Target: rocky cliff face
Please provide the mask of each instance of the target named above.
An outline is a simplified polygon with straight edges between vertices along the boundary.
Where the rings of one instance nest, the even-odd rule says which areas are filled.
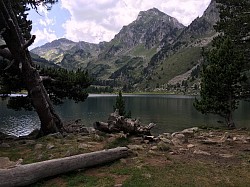
[[[132,48],[138,45],[138,44],[142,44],[148,49],[150,49],[158,45],[165,36],[167,35],[171,37],[171,35],[180,29],[184,28],[185,27],[174,18],[169,16],[155,8],[145,11],[141,11],[138,16],[136,20],[127,26],[124,26],[121,31],[117,34],[113,40],[114,41],[124,45],[122,46],[125,48]]]
[[[73,42],[66,39],[60,39],[44,45],[31,51],[46,59],[58,64],[63,67],[70,69],[74,69],[80,67],[88,69],[97,79],[101,79],[109,83],[111,82],[118,86],[124,86],[143,89],[147,87],[155,88],[156,84],[161,85],[167,84],[170,79],[174,77],[189,71],[199,63],[200,53],[200,48],[209,44],[216,33],[213,28],[213,26],[219,18],[219,14],[214,0],[213,0],[202,16],[196,19],[186,28],[173,17],[169,16],[155,8],[150,9],[146,11],[141,11],[135,21],[128,25],[123,27],[119,33],[109,42],[105,42],[97,44],[92,44],[84,42]]]
[[[171,43],[165,41],[168,41],[168,35],[161,41],[161,47],[155,55],[150,59],[149,66],[145,68],[145,77],[144,85],[151,85],[152,88],[156,81],[158,85],[162,85],[166,86],[171,79],[177,76],[184,78],[178,82],[181,83],[189,78],[181,75],[184,74],[200,63],[201,55],[201,48],[207,46],[217,34],[212,26],[219,20],[219,14],[215,0],[212,0],[210,4],[202,16],[195,19],[189,26],[184,28]],[[168,73],[164,72],[167,71]]]
[[[213,37],[217,34],[216,33],[213,27],[219,19],[219,12],[216,6],[216,4],[215,0],[212,0],[210,4],[201,17],[197,17],[189,26],[183,29],[181,33],[175,38],[175,40],[170,43],[165,41],[169,41],[169,39],[167,35],[162,41],[162,45],[161,43],[162,48],[158,52],[151,60],[151,62],[160,61],[161,61],[172,55],[172,54],[181,49],[187,47],[192,47],[197,46],[201,47],[205,46],[212,41]]]

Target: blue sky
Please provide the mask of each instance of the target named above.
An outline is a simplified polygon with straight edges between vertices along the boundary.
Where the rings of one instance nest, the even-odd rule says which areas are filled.
[[[33,48],[60,38],[66,38],[75,41],[84,41],[94,43],[98,43],[102,41],[110,41],[120,30],[123,26],[128,24],[135,20],[140,11],[144,11],[154,7],[167,14],[179,20],[183,24],[187,26],[197,17],[202,15],[209,4],[211,0],[144,0],[59,0],[59,3],[53,6],[51,10],[47,11],[45,7],[39,7],[38,10],[39,14],[33,10],[29,12],[29,17],[33,22],[32,34],[35,34],[37,37],[34,44],[30,47]]]

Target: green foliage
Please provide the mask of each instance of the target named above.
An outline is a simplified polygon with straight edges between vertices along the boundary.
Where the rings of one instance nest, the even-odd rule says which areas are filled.
[[[125,107],[125,102],[123,98],[122,93],[120,90],[119,93],[117,97],[116,98],[116,102],[114,107],[113,105],[113,108],[114,110],[119,109],[119,115],[124,116],[126,114]]]
[[[204,114],[210,113],[217,114],[225,118],[228,125],[232,125],[234,124],[229,124],[232,117],[232,113],[238,106],[240,98],[241,100],[242,83],[246,80],[244,75],[241,74],[242,70],[244,67],[244,62],[241,53],[237,52],[234,45],[231,40],[227,37],[221,37],[219,42],[214,43],[216,47],[212,49],[204,56],[207,61],[205,66],[203,68],[201,84],[201,90],[200,94],[201,96],[201,100],[196,100],[194,104],[195,108],[200,111]]]
[[[218,21],[215,27],[216,31],[222,33],[213,40],[213,48],[204,56],[207,61],[203,69],[201,87],[201,101],[195,100],[194,107],[203,113],[212,113],[217,114],[225,118],[228,126],[234,126],[232,118],[232,114],[239,104],[239,100],[250,96],[249,86],[246,86],[247,78],[244,72],[249,69],[247,62],[249,66],[249,37],[250,23],[249,25],[250,16],[249,12],[250,6],[250,2],[247,0],[215,0],[219,3],[220,15],[220,21]]]
[[[116,102],[114,107],[113,105],[113,110],[116,111],[114,110],[119,109],[119,115],[124,116],[127,118],[130,118],[131,116],[131,112],[130,110],[127,114],[125,108],[125,102],[123,98],[122,93],[120,90],[119,93],[117,97],[116,98]]]
[[[87,72],[79,69],[76,71],[69,71],[65,69],[45,68],[40,70],[40,75],[45,78],[43,81],[45,87],[50,98],[54,104],[61,104],[65,98],[72,99],[77,102],[83,101],[88,97],[87,90],[92,81]],[[0,84],[0,92],[5,98],[9,94],[19,92],[26,89],[25,85],[22,78],[21,73],[19,69],[15,70],[11,69],[7,71],[3,70],[6,66],[1,65],[0,70],[0,75],[1,79]],[[16,110],[21,110],[22,108],[26,110],[32,110],[32,102],[28,95],[27,97],[13,97],[9,98],[7,107]]]
[[[248,42],[248,47],[249,45],[249,37],[250,23],[249,25],[250,16],[249,12],[250,8],[250,1],[248,0],[216,0],[217,3],[219,3],[220,15],[220,21],[216,24],[215,28],[217,32],[223,33],[227,36],[229,36],[237,46],[243,45],[246,46]],[[248,41],[246,40],[247,38],[245,37],[248,37]]]
[[[83,101],[87,98],[88,94],[87,94],[86,90],[90,85],[92,81],[92,80],[89,76],[87,71],[81,71],[83,70],[79,69],[76,71],[69,71],[65,69],[43,68],[39,74],[50,77],[47,81],[44,81],[44,85],[51,99],[55,104],[60,103],[62,103],[62,100],[68,98],[68,99],[72,99],[77,102],[82,101]]]
[[[21,72],[19,68],[7,68],[9,66],[11,62],[10,62],[6,60],[2,60],[2,63],[0,60],[0,94],[9,94],[13,91],[14,92],[19,92],[25,87],[23,83],[23,78],[22,80]],[[7,69],[6,71],[6,67]]]
[[[226,36],[231,37],[232,41],[236,47],[235,50],[239,51],[243,54],[243,59],[245,62],[245,66],[243,70],[241,71],[247,74],[249,73],[250,67],[250,55],[249,51],[250,47],[250,37],[249,33],[250,27],[250,16],[249,12],[250,8],[250,1],[248,0],[216,0],[217,3],[219,3],[220,15],[220,21],[218,22],[217,23],[215,27],[216,31],[222,33]],[[245,98],[250,98],[250,76],[248,75],[248,79],[249,79],[247,83],[242,86],[244,86],[242,92],[245,96]]]

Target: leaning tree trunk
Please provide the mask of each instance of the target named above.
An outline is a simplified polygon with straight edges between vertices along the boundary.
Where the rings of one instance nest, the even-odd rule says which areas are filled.
[[[41,122],[41,135],[45,135],[51,133],[62,131],[63,127],[62,122],[59,116],[55,112],[47,93],[44,87],[41,79],[38,72],[35,67],[33,62],[32,62],[28,48],[35,40],[35,35],[28,41],[23,38],[22,33],[18,24],[16,16],[13,11],[10,0],[0,0],[0,30],[8,48],[7,50],[13,60],[13,62],[10,68],[20,68],[23,78],[25,84],[30,98],[31,98],[33,106],[37,113]]]
[[[0,187],[5,187],[20,186],[24,186],[29,185],[38,181],[44,178],[54,176],[60,174],[65,173],[79,169],[95,166],[114,161],[121,158],[127,157],[129,154],[128,148],[124,147],[119,147],[117,148],[100,151],[89,153],[77,155],[69,157],[56,159],[35,163],[24,165],[17,165],[16,167],[7,169],[0,169]]]

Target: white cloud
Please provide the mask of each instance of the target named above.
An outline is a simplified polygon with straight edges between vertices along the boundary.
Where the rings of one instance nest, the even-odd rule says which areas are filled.
[[[102,26],[97,24],[97,23],[89,21],[77,22],[73,20],[69,20],[71,21],[67,21],[63,26],[66,30],[67,31],[65,37],[74,41],[87,41],[95,43],[97,43],[106,39],[112,38],[116,33],[109,30]]]
[[[211,0],[149,0],[81,0],[73,1],[65,0],[61,0],[62,7],[68,10],[71,14],[71,18],[63,25],[65,29],[66,33],[65,37],[72,40],[77,41],[81,40],[96,43],[102,41],[108,41],[112,39],[114,35],[118,33],[122,26],[127,25],[136,19],[139,11],[144,11],[149,9],[155,7],[171,16],[177,18],[182,24],[186,25],[190,24],[196,17],[201,16]]]
[[[56,37],[55,32],[50,29],[43,28],[45,29],[41,30],[37,30],[33,32],[33,35],[36,35],[36,39],[33,45],[31,46],[32,48],[38,44],[36,43],[41,43],[42,41],[49,42],[53,41],[53,40],[57,39],[57,35]]]
[[[50,26],[55,24],[55,23],[54,19],[50,19],[47,17],[44,19],[39,19],[39,23],[44,26],[47,27],[45,26]]]
[[[39,20],[39,24],[45,27],[54,25],[56,22],[55,23],[55,18],[49,18],[48,15],[49,13],[47,9],[45,8],[47,7],[41,6],[38,7],[38,12],[41,16],[41,18]]]

